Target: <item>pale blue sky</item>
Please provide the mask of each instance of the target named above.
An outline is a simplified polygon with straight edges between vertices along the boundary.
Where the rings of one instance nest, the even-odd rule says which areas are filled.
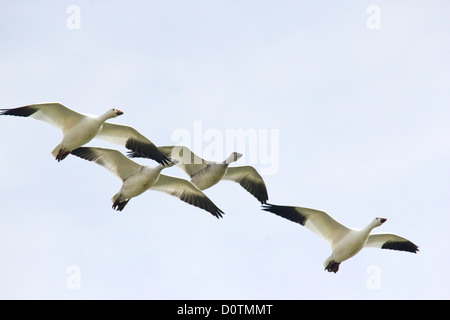
[[[228,130],[279,130],[279,168],[275,174],[265,175],[270,203],[303,206],[324,210],[349,227],[362,228],[378,215],[389,219],[377,232],[394,232],[409,239],[421,247],[418,255],[369,248],[342,264],[337,275],[323,271],[322,262],[331,254],[327,244],[303,227],[261,210],[258,202],[237,184],[226,181],[204,192],[226,213],[220,221],[205,212],[162,193],[148,192],[132,200],[121,214],[112,210],[110,199],[120,189],[120,180],[101,167],[71,156],[59,164],[49,154],[61,139],[61,133],[48,124],[31,119],[0,117],[1,150],[0,298],[119,299],[450,299],[450,278],[444,269],[450,262],[449,244],[450,210],[450,19],[449,1],[282,1],[186,1],[4,1],[0,3],[0,108],[11,108],[46,101],[56,101],[83,113],[100,114],[115,106],[126,113],[113,121],[133,126],[159,145],[175,144],[171,136],[180,129],[194,134],[195,122],[201,122],[203,131],[224,132]],[[366,25],[369,5],[380,7],[381,30],[369,30]],[[66,25],[69,5],[79,6],[81,29],[69,30]],[[68,266],[79,266],[81,289],[67,288]],[[371,265],[380,271],[380,288],[369,288]],[[179,168],[170,168],[165,173],[185,178]],[[119,148],[95,139],[88,145]],[[138,162],[154,166],[149,159]],[[207,146],[209,142],[197,136]]]

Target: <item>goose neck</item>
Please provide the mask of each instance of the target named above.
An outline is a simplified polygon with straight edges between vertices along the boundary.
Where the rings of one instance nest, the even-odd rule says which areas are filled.
[[[363,230],[364,231],[368,233],[368,234],[376,227],[378,226],[372,221],[371,223],[366,226]]]
[[[226,159],[223,161],[223,165],[224,164],[228,165],[235,161],[234,155],[233,154],[231,155]]]
[[[99,116],[98,119],[102,122],[104,122],[114,117],[114,115],[112,115],[110,111],[107,112]]]

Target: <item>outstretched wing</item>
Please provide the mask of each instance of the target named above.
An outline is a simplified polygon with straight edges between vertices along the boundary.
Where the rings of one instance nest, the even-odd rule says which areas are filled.
[[[218,218],[222,217],[223,212],[219,208],[199,189],[187,180],[160,174],[159,178],[156,184],[149,189],[165,192],[180,199],[181,200],[187,203],[205,210],[209,212],[213,215]]]
[[[170,159],[160,152],[156,145],[147,138],[132,127],[128,126],[110,123],[105,123],[96,137],[116,144],[121,145],[132,151],[132,154],[136,153],[141,157],[149,158],[154,160],[161,164],[166,165],[170,163]]]
[[[417,245],[406,239],[397,235],[393,234],[370,234],[365,246],[368,247],[374,247],[383,249],[387,249],[417,253],[419,250]]]
[[[81,147],[72,151],[71,153],[76,156],[84,159],[90,161],[92,161],[104,167],[119,177],[124,180],[137,172],[141,171],[142,166],[136,163],[124,155],[120,152],[116,150],[103,148],[93,147]]]
[[[223,178],[223,179],[230,180],[237,182],[263,204],[267,202],[268,196],[267,189],[263,179],[257,171],[256,169],[250,166],[241,166],[239,167],[228,167],[227,172]]]
[[[10,109],[0,109],[0,115],[7,115],[25,117],[31,117],[38,120],[44,121],[58,128],[63,131],[63,133],[67,132],[71,128],[85,118],[85,115],[83,115],[70,109],[59,103],[41,103]]]
[[[332,247],[348,233],[350,229],[335,220],[329,215],[326,212],[308,208],[288,206],[282,206],[267,204],[262,207],[263,210],[274,213],[282,217],[306,227],[316,234],[318,235],[328,242]]]

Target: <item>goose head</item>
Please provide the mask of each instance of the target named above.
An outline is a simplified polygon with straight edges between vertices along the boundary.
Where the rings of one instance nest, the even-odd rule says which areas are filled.
[[[116,108],[112,108],[114,109],[111,109],[111,112],[114,116],[115,114],[115,117],[119,116],[123,114],[123,111],[120,110]]]
[[[364,229],[367,230],[370,232],[373,229],[382,225],[388,219],[384,218],[376,217],[375,219],[371,221],[369,225]]]
[[[373,225],[376,227],[380,226],[385,222],[388,220],[386,218],[376,217],[373,222]]]
[[[120,110],[116,108],[113,108],[109,110],[103,115],[104,118],[109,119],[117,117],[123,114],[124,113]]]
[[[224,162],[225,164],[229,164],[236,161],[240,159],[243,155],[237,152],[233,152]]]

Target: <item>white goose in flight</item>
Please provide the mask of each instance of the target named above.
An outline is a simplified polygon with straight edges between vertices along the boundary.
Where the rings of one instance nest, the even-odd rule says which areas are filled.
[[[59,103],[41,103],[22,107],[10,109],[0,109],[0,115],[6,115],[26,117],[30,117],[44,121],[62,130],[63,134],[63,138],[61,142],[52,152],[52,154],[58,162],[62,160],[73,150],[84,145],[90,141],[95,137],[109,141],[123,146],[129,149],[143,154],[161,164],[166,164],[171,161],[162,154],[152,142],[132,127],[104,122],[109,119],[117,117],[123,114],[123,112],[114,108],[99,116],[93,116],[78,113],[66,107]]]
[[[249,166],[229,167],[230,163],[235,162],[243,155],[234,151],[224,162],[214,162],[205,160],[195,154],[188,148],[184,146],[164,146],[158,148],[165,156],[178,161],[178,165],[184,172],[190,176],[191,182],[201,190],[208,189],[222,180],[231,180],[237,182],[263,204],[267,202],[268,198],[267,189],[263,179],[254,167]],[[137,157],[146,157],[138,152],[131,151],[127,154],[132,158]]]
[[[268,211],[306,227],[327,241],[331,245],[332,251],[331,256],[326,259],[324,263],[325,270],[336,273],[338,271],[340,263],[352,257],[365,247],[375,247],[383,249],[389,249],[416,253],[418,251],[418,246],[404,238],[394,234],[370,234],[374,228],[382,225],[387,219],[383,218],[376,218],[368,225],[364,228],[359,230],[348,228],[335,220],[325,212],[313,209],[289,206],[282,206],[267,204],[261,209]]]
[[[175,165],[176,161],[170,162],[167,166],[159,165],[155,167],[143,166],[138,164],[124,155],[120,151],[110,149],[93,147],[81,147],[70,152],[74,155],[87,160],[92,161],[106,168],[119,177],[123,182],[121,189],[112,199],[114,209],[118,211],[122,211],[131,198],[138,196],[148,190],[162,191],[178,198],[187,203],[205,210],[218,218],[222,217],[223,212],[201,191],[187,180],[168,176],[161,174],[162,169]]]

